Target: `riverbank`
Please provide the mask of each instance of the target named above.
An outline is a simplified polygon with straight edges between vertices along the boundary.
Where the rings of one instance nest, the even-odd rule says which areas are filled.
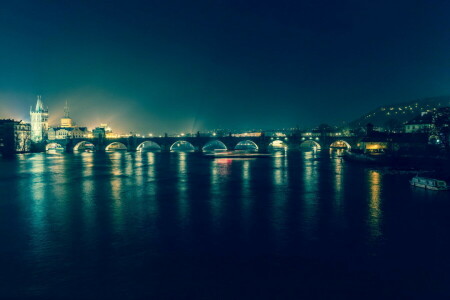
[[[442,178],[450,179],[450,157],[443,155],[438,155],[440,156],[426,154],[422,155],[402,154],[367,154],[348,152],[343,155],[343,159],[347,161],[365,164],[380,167],[386,172],[392,174],[399,173],[397,174],[406,173],[431,173]]]

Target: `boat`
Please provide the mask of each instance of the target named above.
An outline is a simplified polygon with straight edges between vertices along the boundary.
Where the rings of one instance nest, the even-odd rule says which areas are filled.
[[[412,186],[419,187],[432,190],[450,190],[450,188],[444,180],[440,180],[436,179],[417,176],[416,176],[411,179],[410,183]]]
[[[214,158],[251,158],[266,157],[270,157],[273,155],[269,153],[257,153],[253,152],[237,151],[226,151],[224,152],[220,152],[208,153],[204,154],[205,157]]]

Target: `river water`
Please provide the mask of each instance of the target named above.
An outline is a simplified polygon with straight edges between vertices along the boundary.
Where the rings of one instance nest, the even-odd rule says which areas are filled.
[[[450,294],[450,194],[413,188],[407,182],[413,175],[388,175],[366,166],[344,162],[332,152],[293,152],[276,152],[274,157],[251,159],[210,159],[195,153],[94,153],[18,155],[15,159],[0,159],[0,298],[125,299],[144,297],[151,299],[284,299],[315,298],[324,299],[355,298],[447,298]]]

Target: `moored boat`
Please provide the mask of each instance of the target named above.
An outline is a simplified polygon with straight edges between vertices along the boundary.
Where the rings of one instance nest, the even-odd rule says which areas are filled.
[[[419,187],[432,190],[450,190],[450,188],[444,180],[440,180],[436,179],[417,176],[416,176],[411,179],[410,183],[412,186]]]

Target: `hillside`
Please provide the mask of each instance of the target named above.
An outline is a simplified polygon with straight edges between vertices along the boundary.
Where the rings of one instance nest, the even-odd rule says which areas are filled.
[[[402,124],[420,115],[421,112],[428,111],[442,107],[450,106],[450,96],[444,96],[442,97],[435,97],[419,99],[412,101],[389,105],[381,106],[355,120],[349,124],[351,128],[362,127],[371,122],[373,125],[382,127],[389,126],[388,124]]]

